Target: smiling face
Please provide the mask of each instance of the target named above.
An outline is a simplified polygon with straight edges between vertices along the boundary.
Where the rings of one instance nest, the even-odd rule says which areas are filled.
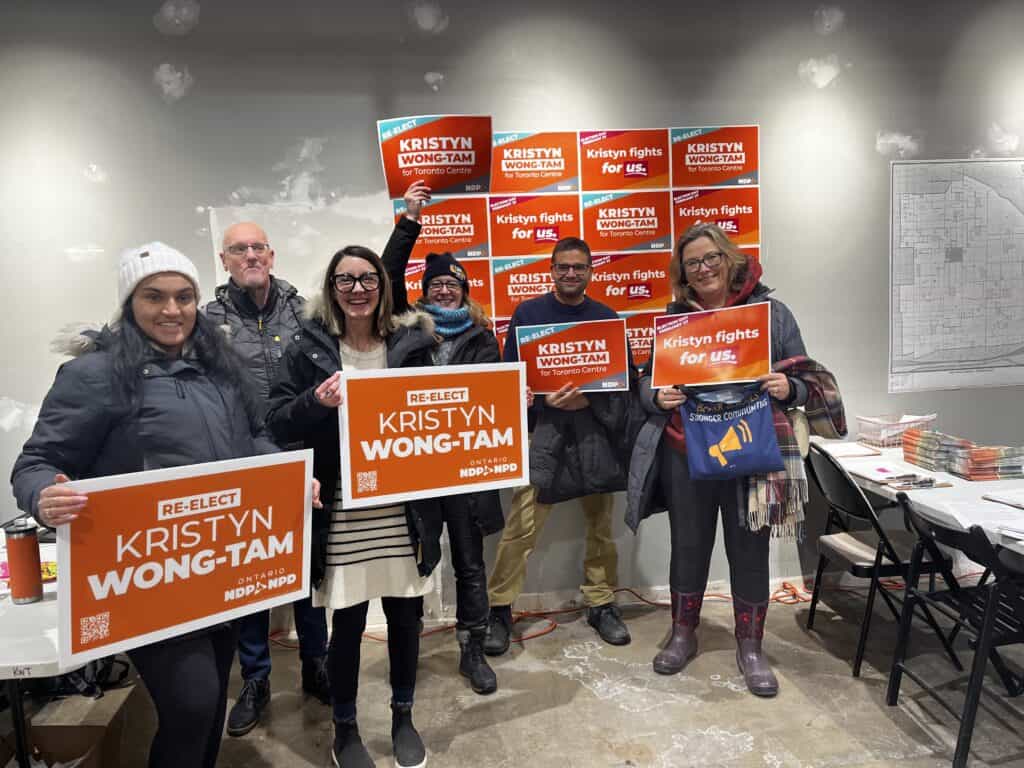
[[[709,237],[703,236],[695,239],[684,247],[681,259],[685,280],[692,288],[697,295],[701,305],[707,308],[716,308],[722,306],[728,294],[729,270],[729,260]]]
[[[428,302],[446,309],[456,309],[463,305],[464,293],[462,285],[455,277],[448,275],[442,275],[432,279],[427,287],[426,297]]]
[[[333,273],[335,302],[348,320],[361,320],[372,317],[380,302],[380,276],[371,262],[356,256],[344,256],[337,263]],[[373,288],[368,288],[366,283],[374,283]]]
[[[195,327],[197,308],[196,290],[192,282],[179,273],[167,272],[153,275],[140,282],[133,292],[131,300],[132,312],[139,328],[145,335],[172,356],[179,355],[185,342],[191,335]]]
[[[221,256],[222,264],[237,286],[247,290],[261,290],[266,288],[269,283],[271,271],[274,265],[274,251],[269,247],[266,234],[257,224],[246,222],[231,226],[224,234]]]
[[[568,303],[577,303],[581,301],[589,283],[591,275],[591,260],[585,251],[574,249],[568,249],[560,252],[553,256],[551,271],[556,297]]]

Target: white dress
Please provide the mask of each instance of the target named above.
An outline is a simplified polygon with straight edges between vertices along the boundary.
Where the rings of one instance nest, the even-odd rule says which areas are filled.
[[[413,546],[403,505],[346,511],[342,509],[341,475],[332,508],[325,579],[313,596],[314,606],[340,609],[381,597],[411,597],[423,595],[432,591],[432,577],[421,577],[418,572],[416,554]],[[382,344],[367,353],[354,350],[342,343],[339,348],[343,369],[380,369],[386,367],[386,346]]]

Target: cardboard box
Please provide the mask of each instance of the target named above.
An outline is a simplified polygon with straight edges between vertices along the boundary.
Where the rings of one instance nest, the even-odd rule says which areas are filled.
[[[106,690],[101,698],[97,699],[81,696],[73,696],[49,702],[31,718],[30,741],[49,766],[57,762],[67,762],[89,755],[79,768],[100,768],[120,765],[120,750],[123,727],[127,711],[127,703],[136,687],[130,684],[123,687]]]

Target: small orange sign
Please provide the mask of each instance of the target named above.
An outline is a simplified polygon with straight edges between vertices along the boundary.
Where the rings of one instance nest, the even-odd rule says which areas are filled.
[[[491,260],[493,278],[494,308],[495,315],[501,317],[510,317],[517,306],[524,301],[544,295],[553,289],[553,281],[551,275],[551,258],[543,257],[496,259]]]
[[[564,237],[580,237],[579,196],[575,194],[562,195],[537,195],[491,196],[489,200],[492,256],[499,257],[550,255],[555,244]]]
[[[662,311],[671,300],[671,289],[668,272],[671,255],[668,251],[622,254],[593,255],[591,281],[588,291],[590,297],[605,304],[618,312],[655,310]]]
[[[410,256],[411,260],[422,260],[429,253],[451,252],[456,259],[487,258],[489,253],[487,198],[482,196],[433,197],[423,208],[420,219],[421,229]],[[393,200],[393,207],[396,224],[406,212],[405,200]]]
[[[580,131],[579,137],[582,189],[588,191],[651,189],[669,188],[669,135],[667,129],[636,130],[622,130]]]
[[[732,126],[671,128],[672,184],[676,187],[750,186],[757,185],[759,178],[759,156],[758,125]]]
[[[672,192],[674,241],[678,242],[679,238],[694,224],[708,222],[718,225],[735,245],[754,245],[760,243],[759,212],[759,189],[755,187],[731,187],[716,189],[698,189],[676,190]]]
[[[89,495],[87,505],[79,520],[58,530],[58,560],[62,569],[58,580],[59,650],[61,666],[70,667],[299,599],[309,593],[310,520],[312,497],[312,450],[307,450],[77,481],[70,486]]]
[[[770,305],[766,301],[754,304],[676,315],[659,316],[654,319],[654,357],[651,386],[659,388],[681,385],[688,386],[748,382],[771,372]]]
[[[627,193],[622,192],[588,193],[582,196],[584,238],[594,253],[609,252],[671,250],[671,194],[667,191]]]
[[[491,168],[491,194],[548,192],[573,192],[579,189],[577,149],[577,137],[574,131],[560,132],[496,132],[493,137],[493,144]]]
[[[526,407],[525,365],[518,363],[489,364],[341,372],[343,405],[339,410],[342,463],[341,487],[344,507],[351,509],[482,490],[517,486],[529,483]]]
[[[491,116],[427,115],[377,121],[379,142],[385,178],[389,196],[394,199],[400,198],[413,181],[424,179],[436,194],[487,193],[490,179]]]
[[[535,394],[555,393],[568,383],[585,392],[623,391],[628,389],[628,360],[624,319],[610,319],[604,320],[516,327],[519,359],[527,365],[527,383]]]

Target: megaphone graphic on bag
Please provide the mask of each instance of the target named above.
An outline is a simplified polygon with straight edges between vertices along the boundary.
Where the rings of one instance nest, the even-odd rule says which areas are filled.
[[[729,463],[724,454],[743,450],[743,445],[752,443],[753,437],[752,432],[746,419],[741,419],[737,424],[730,427],[719,442],[708,449],[709,455],[717,460],[722,468]]]

